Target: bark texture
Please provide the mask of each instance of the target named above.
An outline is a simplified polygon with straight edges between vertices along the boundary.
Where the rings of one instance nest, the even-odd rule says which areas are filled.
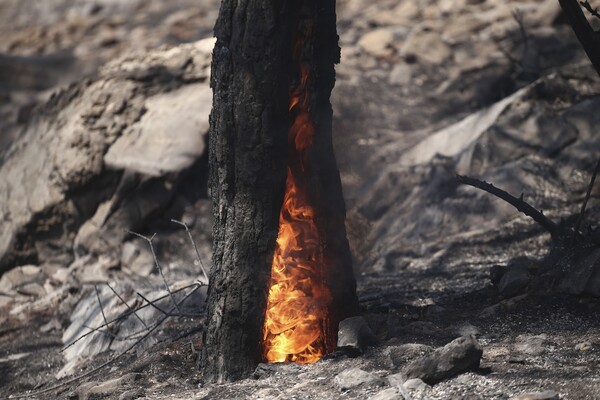
[[[335,79],[334,65],[339,59],[335,21],[335,1],[223,0],[215,31],[217,40],[213,54],[211,85],[213,89],[213,109],[210,120],[209,145],[210,185],[215,215],[213,261],[210,276],[211,284],[208,295],[207,324],[200,361],[200,367],[207,381],[223,382],[244,377],[261,361],[261,340],[273,252],[278,231],[278,218],[283,199],[287,169],[287,135],[293,119],[288,110],[290,88],[298,79],[298,68],[292,54],[294,36],[302,20],[310,20],[314,28],[309,61],[315,69],[311,102],[311,112],[316,129],[313,147],[308,157],[307,172],[315,205],[319,213],[317,225],[323,233],[330,277],[337,279],[332,289],[336,311],[330,323],[331,341],[335,342],[335,330],[340,319],[357,312],[358,308],[349,250],[344,227],[345,212],[339,175],[335,162],[331,138],[332,111],[329,98]]]

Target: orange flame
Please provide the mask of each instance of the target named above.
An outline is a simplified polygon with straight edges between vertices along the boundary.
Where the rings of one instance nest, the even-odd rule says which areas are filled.
[[[323,259],[322,242],[315,221],[315,211],[309,200],[304,164],[306,151],[311,145],[315,130],[309,111],[309,67],[300,61],[302,42],[304,37],[300,35],[294,47],[294,55],[300,62],[300,84],[290,95],[290,110],[298,113],[288,134],[288,169],[284,199],[280,214],[278,236],[274,253],[263,335],[264,355],[267,362],[283,362],[290,361],[304,364],[316,362],[325,354],[326,348],[325,328],[327,316],[327,306],[331,300],[331,295],[322,278]]]

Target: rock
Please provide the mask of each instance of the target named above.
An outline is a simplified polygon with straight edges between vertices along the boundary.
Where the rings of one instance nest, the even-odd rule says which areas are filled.
[[[339,389],[343,391],[355,388],[359,386],[383,386],[384,383],[382,379],[372,373],[362,370],[358,368],[351,368],[353,369],[346,370],[338,374],[334,379],[335,382]]]
[[[203,152],[212,95],[208,85],[210,57],[208,40],[176,47],[129,54],[106,65],[95,79],[75,84],[54,94],[8,150],[2,152],[0,164],[0,220],[5,221],[0,233],[0,273],[24,260],[36,259],[41,263],[52,263],[65,266],[72,262],[74,244],[78,256],[92,252],[120,257],[120,245],[126,235],[125,230],[138,228],[150,215],[167,205],[174,195],[184,172],[189,170]]]
[[[3,274],[0,278],[0,292],[9,293],[14,293],[17,291],[27,291],[26,287],[29,285],[33,285],[37,284],[43,290],[41,286],[47,278],[43,271],[40,267],[32,265],[25,265],[13,269]],[[40,288],[30,286],[30,289],[35,291]]]
[[[452,50],[442,39],[439,33],[431,31],[426,31],[416,28],[408,35],[408,36],[400,49],[400,55],[403,57],[416,57],[417,59],[429,64],[438,65],[442,63],[452,55]]]
[[[582,342],[575,345],[575,350],[576,350],[580,352],[586,352],[592,349],[593,347],[592,343],[588,342]]]
[[[397,388],[389,388],[383,390],[368,398],[370,400],[405,400],[405,397],[403,396],[399,393]]]
[[[261,379],[266,377],[271,376],[281,371],[298,371],[302,368],[299,364],[291,363],[259,363],[256,368],[252,375],[254,379]]]
[[[76,391],[80,399],[88,399],[102,396],[103,397],[108,395],[112,397],[116,394],[118,389],[134,382],[140,375],[135,373],[131,373],[121,377],[101,382],[87,382],[80,385]]]
[[[531,280],[531,276],[527,270],[519,266],[508,268],[498,283],[498,290],[504,297],[509,298],[513,297],[524,292]]]
[[[405,366],[408,362],[420,357],[428,355],[435,350],[431,347],[426,345],[413,343],[411,344],[406,344],[398,346],[390,346],[388,349],[390,357],[392,364],[396,367],[401,367]]]
[[[337,346],[338,350],[341,350],[350,354],[359,354],[363,352],[367,346],[372,345],[376,343],[376,338],[366,321],[361,315],[360,316],[347,318],[340,322],[339,326]]]
[[[404,382],[403,386],[407,389],[413,391],[417,390],[421,390],[429,388],[429,384],[428,386],[423,380],[416,378],[412,378]]]
[[[548,335],[542,334],[541,335],[531,336],[519,336],[515,345],[515,350],[520,353],[532,356],[539,356],[546,352],[547,336]]]
[[[405,374],[401,372],[391,375],[387,376],[386,378],[390,386],[395,386],[402,385],[407,379]]]
[[[389,28],[379,28],[365,33],[359,40],[358,45],[369,54],[376,57],[384,57],[389,55],[393,52],[394,32]]]
[[[458,374],[473,369],[478,368],[483,352],[477,340],[473,335],[458,338],[441,348],[437,349],[430,355],[426,356],[414,361],[402,371],[410,378],[419,378],[429,384],[434,384]]]
[[[557,400],[560,398],[557,392],[550,390],[540,392],[531,392],[522,394],[512,398],[512,400]]]
[[[412,67],[408,64],[403,63],[395,65],[390,73],[389,77],[389,81],[391,84],[402,85],[407,85],[411,83],[412,79]]]

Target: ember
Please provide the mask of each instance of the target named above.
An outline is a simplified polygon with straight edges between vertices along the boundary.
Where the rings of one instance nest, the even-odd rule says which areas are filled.
[[[325,354],[327,347],[326,342],[327,307],[331,300],[330,290],[324,284],[323,269],[324,265],[323,242],[315,222],[315,210],[310,201],[307,188],[308,184],[305,172],[305,162],[306,150],[310,148],[315,130],[309,111],[309,96],[310,69],[307,62],[303,61],[303,45],[311,34],[308,28],[305,34],[301,34],[297,37],[293,51],[294,58],[298,61],[300,72],[300,83],[290,94],[290,112],[297,114],[288,135],[288,169],[284,199],[279,218],[279,230],[273,258],[270,288],[268,296],[264,330],[264,359],[269,362],[284,362],[311,363],[320,359]]]

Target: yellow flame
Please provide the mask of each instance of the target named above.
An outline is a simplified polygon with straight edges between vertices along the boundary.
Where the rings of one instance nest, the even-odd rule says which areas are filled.
[[[323,259],[322,244],[315,221],[315,211],[309,200],[306,177],[304,173],[304,162],[306,150],[311,146],[315,130],[309,112],[309,67],[301,61],[300,66],[301,79],[298,87],[290,95],[290,111],[298,111],[288,135],[289,159],[285,195],[279,218],[279,230],[274,253],[263,335],[264,357],[267,362],[284,362],[311,363],[317,361],[325,354],[326,348],[325,326],[327,317],[327,307],[331,300],[331,295],[322,278]],[[294,49],[297,60],[301,46],[298,40]]]

